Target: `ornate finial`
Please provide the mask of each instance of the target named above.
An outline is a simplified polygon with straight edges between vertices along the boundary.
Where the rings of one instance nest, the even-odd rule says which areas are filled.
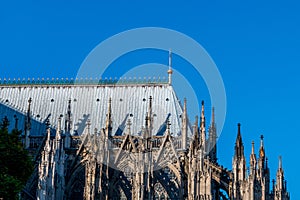
[[[168,75],[169,81],[168,82],[170,86],[172,83],[172,72],[173,74],[172,65],[172,53],[170,48],[169,53],[169,64]]]

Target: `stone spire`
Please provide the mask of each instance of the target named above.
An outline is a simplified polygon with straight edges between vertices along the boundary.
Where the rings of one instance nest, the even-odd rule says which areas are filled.
[[[185,97],[184,102],[184,104],[182,116],[182,149],[185,150],[187,149],[187,131],[188,125],[187,110],[187,102]]]
[[[283,186],[284,180],[284,172],[282,166],[282,158],[283,157],[279,156],[279,161],[277,173],[277,179],[276,183],[277,187],[278,190],[282,190],[284,185]]]
[[[252,148],[250,158],[250,175],[251,173],[254,177],[256,173],[256,169],[257,161],[255,151],[254,145],[254,141],[252,141]]]
[[[235,149],[235,157],[239,158],[244,157],[244,146],[242,141],[241,132],[241,125],[242,124],[238,123],[238,131],[236,140]]]
[[[290,198],[290,196],[288,192],[287,191],[287,184],[285,180],[284,179],[284,171],[282,165],[282,158],[283,157],[279,156],[279,163],[277,172],[276,177],[276,182],[274,194],[275,200],[289,200]]]
[[[244,145],[242,141],[241,130],[241,125],[242,124],[238,123],[238,130],[235,147],[234,162],[234,164],[233,168],[235,168],[237,170],[236,175],[238,178],[238,180],[244,180],[246,171],[245,161],[244,150]]]
[[[263,157],[264,159],[265,156],[264,143],[263,141],[264,137],[262,134],[260,138],[261,139],[260,142],[260,150],[259,154],[260,152],[260,157]]]
[[[51,173],[52,175],[52,164],[53,164],[51,155],[52,151],[52,145],[51,134],[49,124],[49,118],[46,122],[46,127],[47,135],[46,139],[45,144],[42,151],[41,152],[41,158],[38,167],[38,176],[39,176],[38,180],[38,184],[39,190],[37,190],[37,199],[43,200],[48,198],[49,199],[55,198],[51,195],[53,195],[53,191],[51,190],[52,178]]]
[[[258,167],[261,172],[264,170],[265,166],[265,153],[264,146],[263,137],[264,139],[263,135],[261,135],[260,140],[260,145],[259,154],[259,158]]]
[[[172,72],[173,74],[172,65],[172,53],[170,48],[169,53],[169,62],[168,77],[168,84],[171,85],[172,83]]]
[[[205,121],[204,106],[204,101],[202,101],[201,115],[200,122],[200,132],[201,136],[200,140],[201,142],[201,146],[204,152],[205,155],[206,151],[206,136]]]
[[[234,199],[242,199],[242,195],[240,190],[240,186],[245,179],[246,177],[246,163],[244,153],[244,146],[242,141],[241,130],[241,125],[242,124],[238,123],[238,131],[236,139],[235,147],[235,151],[232,166],[232,170],[234,179],[233,186],[233,195]]]

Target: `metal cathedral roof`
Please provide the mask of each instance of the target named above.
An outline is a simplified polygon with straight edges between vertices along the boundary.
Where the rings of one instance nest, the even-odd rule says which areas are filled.
[[[153,134],[156,134],[160,129],[168,116],[171,124],[171,132],[176,135],[180,133],[182,108],[172,86],[168,84],[155,82],[141,83],[134,82],[113,84],[113,82],[106,82],[102,84],[93,84],[93,82],[74,85],[70,83],[61,84],[41,83],[29,83],[19,84],[16,82],[13,84],[7,82],[0,84],[0,117],[2,118],[6,115],[11,122],[11,126],[14,126],[13,116],[15,115],[19,118],[18,128],[23,130],[25,118],[28,107],[28,99],[32,98],[31,108],[32,124],[31,135],[42,135],[45,131],[45,121],[48,117],[52,127],[56,128],[58,117],[62,116],[63,122],[65,121],[69,99],[71,100],[72,126],[72,134],[83,134],[88,119],[91,123],[91,130],[104,128],[109,98],[112,98],[112,119],[113,125],[112,134],[122,134],[121,129],[126,130],[126,120],[130,119],[132,123],[131,130],[133,134],[138,134],[145,124],[145,119],[149,103],[149,97],[152,96],[153,114]],[[62,123],[62,128],[64,131],[64,123]],[[190,129],[188,134],[191,135]]]

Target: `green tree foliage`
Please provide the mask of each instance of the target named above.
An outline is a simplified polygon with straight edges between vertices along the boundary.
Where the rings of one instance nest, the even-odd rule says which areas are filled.
[[[8,130],[9,122],[6,116],[0,123],[0,198],[9,199],[17,199],[19,193],[25,185],[33,170],[33,164],[29,155],[27,151],[23,147],[21,141],[20,134],[21,136],[21,131],[15,129],[10,132]]]

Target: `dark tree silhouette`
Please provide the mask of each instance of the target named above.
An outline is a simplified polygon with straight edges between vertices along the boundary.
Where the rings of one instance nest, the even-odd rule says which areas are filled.
[[[16,129],[15,129],[10,132],[8,130],[9,122],[7,118],[8,117],[4,117],[0,123],[0,198],[7,199],[18,199],[18,195],[26,183],[31,174],[33,170],[33,164],[31,159],[27,151],[23,147],[21,140],[21,131]]]

